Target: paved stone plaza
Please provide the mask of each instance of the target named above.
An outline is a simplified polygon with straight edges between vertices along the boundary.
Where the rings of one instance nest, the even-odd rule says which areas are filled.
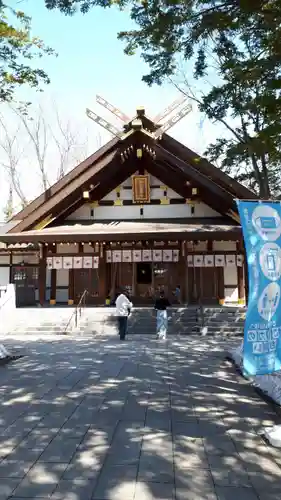
[[[281,500],[281,451],[267,447],[258,434],[263,427],[279,422],[277,415],[224,360],[225,342],[219,343],[217,339],[170,339],[164,344],[142,335],[120,344],[114,336],[103,339],[50,338],[44,342],[30,338],[18,344],[27,356],[0,369],[1,384],[0,389],[1,410],[0,419],[0,500],[15,499],[92,500]],[[10,341],[11,346],[16,347],[17,343]]]

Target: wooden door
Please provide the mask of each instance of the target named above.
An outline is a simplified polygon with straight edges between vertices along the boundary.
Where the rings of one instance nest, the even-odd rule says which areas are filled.
[[[76,304],[78,303],[83,294],[86,289],[87,293],[86,303],[91,304],[97,303],[99,298],[99,282],[98,269],[74,269],[74,299]]]
[[[188,269],[188,287],[189,303],[199,303],[211,305],[214,304],[218,304],[220,298],[224,297],[224,287],[223,268],[215,267],[196,267]]]
[[[15,284],[16,296],[16,303],[17,307],[26,306],[31,306],[35,305],[36,300],[36,296],[35,292],[38,288],[38,267],[26,266],[12,266],[12,283]]]

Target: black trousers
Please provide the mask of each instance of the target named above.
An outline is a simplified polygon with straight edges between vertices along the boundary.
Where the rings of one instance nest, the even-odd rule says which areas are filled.
[[[119,316],[118,319],[118,325],[120,340],[126,339],[125,338],[127,331],[127,327],[128,317],[126,316]]]

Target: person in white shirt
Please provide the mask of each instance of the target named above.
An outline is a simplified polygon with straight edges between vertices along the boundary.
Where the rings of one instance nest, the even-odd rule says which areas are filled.
[[[123,290],[121,290],[116,300],[116,315],[118,319],[118,325],[120,340],[125,340],[126,335],[127,331],[127,327],[128,317],[131,311],[132,305],[132,304],[129,300],[125,294]]]

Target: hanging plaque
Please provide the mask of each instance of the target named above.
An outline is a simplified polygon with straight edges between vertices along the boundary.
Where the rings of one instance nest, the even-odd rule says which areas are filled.
[[[66,269],[71,269],[73,266],[73,257],[69,256],[65,256],[64,258],[63,256],[63,268]]]
[[[178,249],[174,249],[173,251],[172,249],[172,258],[173,262],[178,262],[179,260],[179,251]]]
[[[187,255],[187,263],[188,267],[194,267],[193,255]]]
[[[53,257],[47,257],[46,261],[46,265],[47,269],[51,270],[52,268],[53,270]]]
[[[225,265],[225,256],[223,255],[215,255],[215,266],[218,267],[224,267]]]
[[[93,268],[96,269],[99,267],[99,256],[94,256],[93,259]]]
[[[135,175],[132,178],[133,203],[149,203],[150,201],[150,190],[149,175]]]
[[[132,254],[131,250],[123,250],[122,253],[122,262],[131,262],[132,260]]]
[[[53,268],[58,270],[62,269],[62,257],[54,257],[53,260]]]
[[[204,263],[205,267],[213,267],[214,265],[214,255],[205,255],[204,258]]]
[[[236,257],[237,267],[242,267],[244,262],[244,256],[242,255],[237,255]]]
[[[228,267],[232,267],[236,266],[236,256],[234,255],[226,255],[226,266]]]
[[[76,269],[80,269],[82,268],[83,260],[82,256],[77,256],[76,258],[76,255],[73,259],[73,268]]]
[[[154,249],[153,252],[153,261],[156,262],[161,262],[162,260],[162,250],[160,249]]]
[[[121,250],[113,250],[112,253],[112,260],[114,263],[121,262],[122,257],[122,253]]]
[[[144,262],[148,262],[152,260],[152,251],[149,249],[144,249],[142,252],[142,261]]]
[[[166,249],[168,250],[163,250],[163,262],[170,262],[174,259],[173,258],[172,250]]]
[[[112,261],[112,252],[111,250],[107,250],[106,253],[106,261],[107,263],[111,263]]]
[[[93,266],[93,260],[91,256],[84,256],[83,259],[83,268],[86,269],[91,269]]]
[[[194,267],[204,267],[204,256],[202,255],[195,255],[194,258]]]
[[[142,258],[142,251],[140,250],[133,250],[133,261],[136,262],[141,262]]]

